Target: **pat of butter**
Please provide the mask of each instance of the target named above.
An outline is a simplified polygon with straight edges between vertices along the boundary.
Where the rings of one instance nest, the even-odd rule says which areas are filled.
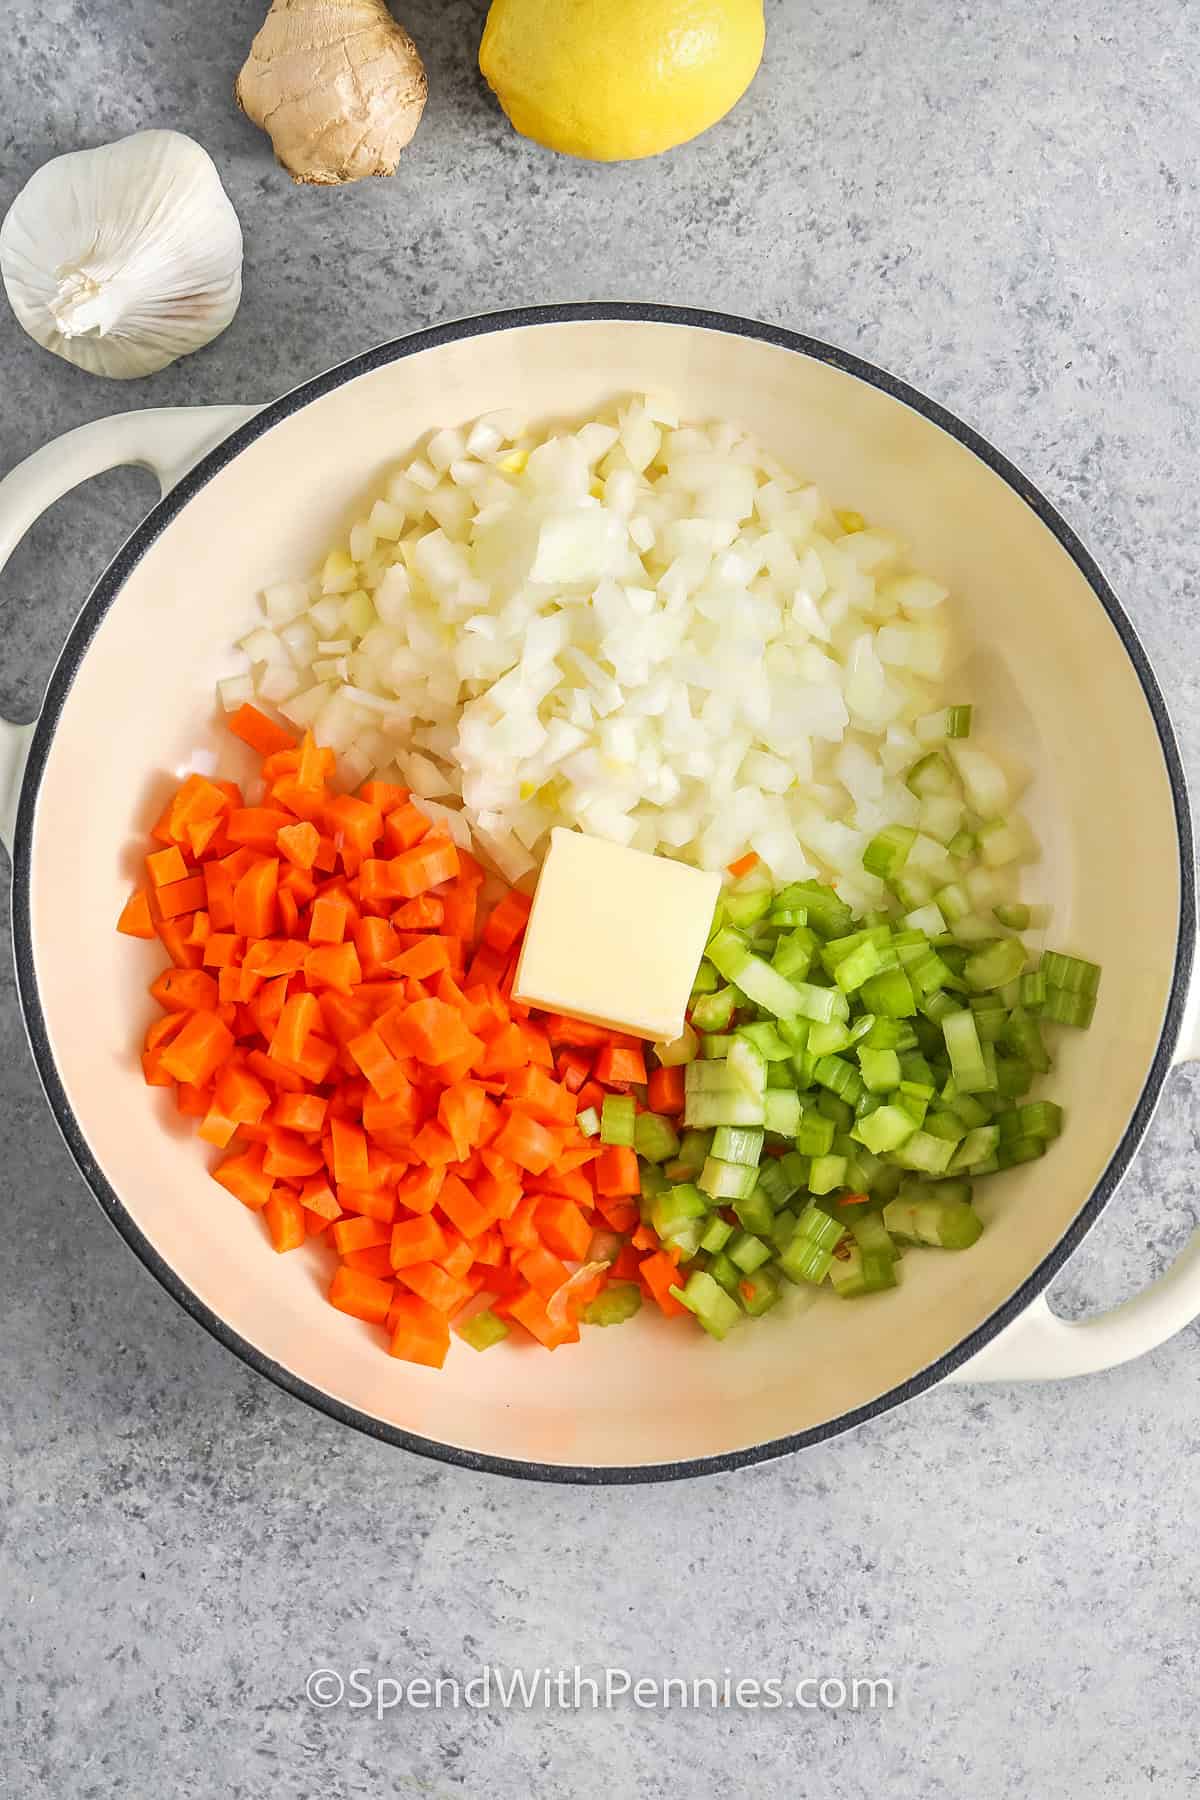
[[[682,1034],[689,995],[702,957],[720,889],[720,876],[571,830],[556,828],[541,872],[514,985],[514,996],[521,1002],[658,1041],[670,1041]]]

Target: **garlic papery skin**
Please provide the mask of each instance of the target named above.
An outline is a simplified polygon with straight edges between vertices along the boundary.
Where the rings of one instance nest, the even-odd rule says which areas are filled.
[[[59,156],[37,171],[18,195],[0,227],[0,272],[11,307],[23,328],[43,347],[92,373],[114,380],[146,376],[203,347],[229,325],[240,303],[243,242],[239,221],[208,152],[187,136],[170,130],[147,130],[108,145]]]

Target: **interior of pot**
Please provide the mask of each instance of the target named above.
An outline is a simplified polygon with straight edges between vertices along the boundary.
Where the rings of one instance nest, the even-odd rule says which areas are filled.
[[[103,621],[77,674],[49,752],[38,799],[31,862],[32,951],[46,1026],[64,1088],[96,1163],[140,1230],[193,1293],[248,1343],[319,1391],[382,1422],[449,1446],[550,1465],[640,1465],[718,1456],[816,1427],[893,1389],[961,1342],[1025,1281],[1067,1230],[1119,1145],[1153,1059],[1171,983],[1179,916],[1179,859],[1170,786],[1151,712],[1117,632],[1079,570],[1031,509],[976,455],[908,405],[814,357],[713,329],[625,320],[549,323],[465,336],[372,370],[285,417],[211,479],[150,548]],[[482,1357],[457,1341],[441,1374],[389,1359],[383,1337],[326,1305],[329,1253],[312,1246],[283,1258],[272,1255],[263,1224],[208,1178],[209,1153],[163,1093],[143,1087],[138,1058],[160,954],[112,932],[164,794],[198,749],[220,745],[229,773],[241,773],[236,744],[216,732],[213,680],[235,666],[229,646],[255,620],[257,591],[273,580],[306,574],[359,502],[426,430],[511,405],[533,419],[584,417],[621,394],[645,389],[673,394],[687,419],[740,419],[785,463],[913,545],[915,564],[951,587],[964,662],[954,698],[974,700],[984,739],[1021,755],[1037,773],[1025,803],[1046,850],[1025,891],[1054,905],[1050,941],[1104,963],[1102,996],[1091,1032],[1065,1035],[1054,1091],[1067,1108],[1067,1130],[1045,1160],[980,1184],[976,1197],[989,1229],[971,1253],[908,1256],[898,1291],[856,1304],[791,1292],[785,1307],[722,1344],[647,1314],[555,1353],[508,1343]]]

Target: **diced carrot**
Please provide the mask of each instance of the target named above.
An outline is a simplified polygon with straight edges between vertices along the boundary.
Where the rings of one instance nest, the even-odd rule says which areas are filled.
[[[393,1056],[378,1031],[372,1028],[351,1039],[345,1046],[380,1099],[387,1100],[405,1092],[410,1086],[400,1061]]]
[[[215,1102],[228,1117],[240,1124],[257,1124],[264,1118],[270,1105],[270,1094],[267,1087],[248,1069],[230,1061],[222,1070],[217,1080],[214,1092]]]
[[[522,1168],[534,1174],[544,1173],[555,1160],[557,1141],[547,1129],[536,1120],[518,1111],[506,1109],[507,1116],[504,1125],[494,1141],[495,1148],[502,1154],[509,1157]],[[636,1155],[633,1159],[636,1171]]]
[[[391,1281],[380,1280],[356,1272],[343,1266],[336,1269],[328,1294],[329,1301],[339,1311],[375,1324],[383,1324],[393,1299],[394,1287]]]
[[[463,1081],[443,1090],[438,1102],[438,1118],[450,1136],[460,1161],[479,1140],[479,1134],[483,1121],[487,1095],[479,1083]]]
[[[214,1012],[197,1011],[192,1013],[184,1027],[163,1052],[160,1060],[162,1068],[178,1081],[201,1087],[206,1086],[234,1046],[234,1036]]]
[[[117,927],[118,931],[126,935],[147,940],[155,938],[156,933],[147,891],[140,888],[132,894],[122,910]]]
[[[508,893],[491,912],[483,932],[483,942],[493,949],[505,954],[509,953],[526,929],[532,902],[528,896],[514,889]]]
[[[309,1143],[296,1133],[279,1128],[273,1128],[266,1146],[263,1168],[265,1172],[279,1179],[293,1180],[317,1174],[324,1166],[320,1147]]]
[[[459,865],[457,848],[450,839],[423,841],[411,849],[403,851],[389,862],[393,891],[401,898],[410,899],[454,877],[458,872]]]
[[[347,1252],[343,1258],[343,1263],[352,1270],[382,1280],[389,1280],[392,1274],[387,1243],[362,1250]],[[331,1227],[330,1232],[331,1237],[335,1228]]]
[[[413,848],[425,838],[430,830],[431,821],[416,805],[409,801],[388,812],[384,824],[384,834],[386,846],[395,855]]]
[[[527,1066],[530,1060],[529,1048],[520,1026],[514,1023],[504,1026],[486,1041],[483,1053],[476,1061],[476,1071],[482,1077],[508,1075]]]
[[[661,1250],[641,1260],[639,1273],[662,1312],[668,1316],[675,1316],[687,1310],[669,1291],[671,1287],[680,1285],[679,1272],[674,1262]]]
[[[289,1064],[299,1060],[308,1037],[316,1028],[320,1019],[320,1010],[315,996],[310,993],[299,993],[285,1000],[269,1045],[269,1053],[273,1059]]]
[[[340,1219],[333,1224],[331,1234],[334,1243],[340,1254],[385,1246],[390,1243],[392,1227],[389,1221],[379,1221],[363,1215],[356,1215],[350,1218]]]
[[[438,1196],[438,1205],[447,1218],[465,1238],[472,1239],[481,1234],[492,1222],[490,1214],[458,1176],[451,1174],[446,1177]]]
[[[549,1249],[564,1257],[580,1262],[585,1261],[592,1234],[591,1228],[582,1212],[572,1201],[564,1197],[549,1196],[538,1206],[535,1217],[540,1235]]]
[[[378,1223],[391,1224],[396,1217],[396,1202],[392,1194],[384,1189],[351,1188],[339,1185],[337,1195],[345,1213],[368,1218]]]
[[[319,1216],[326,1224],[335,1221],[341,1216],[342,1208],[324,1176],[316,1175],[305,1180],[300,1187],[300,1199],[305,1210]]]
[[[604,1047],[597,1058],[593,1070],[594,1078],[605,1087],[619,1083],[634,1085],[646,1085],[647,1077],[644,1055],[640,1047],[625,1048],[609,1044]]]
[[[668,1116],[677,1116],[683,1113],[685,1105],[685,1078],[683,1065],[656,1068],[649,1075],[647,1099],[650,1110]]]
[[[162,920],[172,920],[193,912],[205,905],[206,887],[202,876],[197,875],[159,888],[155,895],[155,902]]]
[[[396,1190],[397,1203],[418,1214],[427,1214],[432,1211],[445,1180],[446,1165],[434,1165],[414,1172],[400,1181]]]
[[[234,934],[210,932],[203,946],[203,960],[205,966],[222,969],[239,964],[242,952],[242,940]]]
[[[320,843],[320,834],[310,821],[288,824],[278,829],[275,842],[282,856],[295,867],[307,871],[314,866]]]
[[[418,1296],[410,1294],[397,1298],[389,1316],[392,1322],[392,1336],[389,1348],[393,1357],[440,1370],[443,1366],[450,1346],[449,1326],[446,1315]]]
[[[321,946],[306,953],[303,966],[306,979],[311,987],[328,987],[348,995],[361,983],[362,970],[354,943],[340,943]]]
[[[542,1068],[531,1065],[511,1075],[508,1084],[508,1095],[511,1101],[545,1124],[573,1124],[576,1114],[574,1097],[564,1086],[550,1078]]]
[[[392,1228],[390,1252],[392,1267],[398,1269],[425,1262],[439,1262],[446,1249],[446,1239],[442,1228],[433,1217],[426,1215],[396,1224]]]
[[[346,1120],[334,1118],[330,1126],[333,1149],[333,1173],[338,1186],[356,1187],[365,1184],[369,1174],[366,1133],[359,1127]]]
[[[597,1196],[620,1196],[635,1195],[640,1192],[640,1178],[636,1153],[633,1149],[622,1146],[608,1146],[595,1162],[595,1183]]]
[[[426,893],[404,903],[392,913],[392,925],[398,930],[433,931],[442,929],[445,918],[445,906],[443,900],[432,893]]]
[[[274,1249],[281,1253],[298,1248],[305,1242],[307,1235],[302,1204],[296,1196],[277,1188],[266,1203],[263,1213]]]
[[[547,1316],[544,1299],[533,1288],[527,1286],[524,1291],[505,1303],[505,1311],[545,1348],[552,1350],[566,1343],[579,1342],[579,1331],[577,1324],[569,1320],[561,1325],[552,1323]]]
[[[523,1278],[544,1298],[548,1298],[569,1279],[569,1272],[560,1258],[543,1246],[539,1245],[525,1251],[519,1258],[517,1265]]]
[[[334,838],[336,844],[340,840],[356,849],[363,856],[376,843],[383,833],[383,818],[378,809],[361,800],[348,795],[341,795],[328,804],[325,814],[325,827]]]
[[[229,730],[261,756],[268,757],[279,751],[295,749],[297,741],[293,736],[248,702],[226,720]]]
[[[740,879],[757,867],[760,859],[756,852],[750,851],[727,865],[727,871],[735,879]]]
[[[165,849],[152,853],[146,857],[146,865],[152,886],[156,889],[185,880],[190,872],[178,846],[173,845]]]
[[[562,1049],[556,1059],[557,1071],[562,1082],[572,1094],[577,1094],[591,1074],[591,1059],[578,1050],[570,1049]]]
[[[431,937],[411,948],[404,951],[387,965],[390,970],[400,975],[426,979],[450,968],[450,960],[446,939],[442,937]]]
[[[212,1173],[213,1178],[251,1210],[262,1210],[274,1189],[274,1180],[263,1170],[264,1152],[262,1145],[251,1144],[244,1152],[226,1158]]]
[[[221,1110],[214,1100],[207,1110],[197,1130],[197,1135],[204,1141],[222,1149],[228,1146],[238,1131],[238,1124]]]
[[[446,1313],[454,1311],[470,1297],[470,1290],[463,1281],[449,1275],[433,1261],[428,1261],[404,1266],[395,1270],[396,1278],[407,1288],[441,1312]]]
[[[324,1127],[328,1105],[328,1101],[319,1095],[304,1093],[280,1095],[271,1111],[271,1122],[284,1129],[304,1134],[319,1133]]]
[[[624,1235],[635,1229],[639,1221],[639,1209],[628,1200],[604,1196],[597,1196],[596,1209],[610,1229]]]
[[[312,903],[308,938],[314,944],[336,945],[343,941],[351,915],[351,908],[346,896],[339,894],[321,894]]]
[[[362,783],[357,790],[357,797],[368,805],[384,814],[405,804],[410,798],[410,790],[398,784],[386,782],[373,778]]]
[[[364,979],[374,979],[384,974],[387,966],[400,952],[399,940],[395,931],[387,921],[381,918],[365,917],[354,928],[354,941]]]
[[[255,862],[236,883],[234,890],[232,927],[237,934],[252,938],[270,937],[276,925],[279,864],[277,859],[264,858]]]

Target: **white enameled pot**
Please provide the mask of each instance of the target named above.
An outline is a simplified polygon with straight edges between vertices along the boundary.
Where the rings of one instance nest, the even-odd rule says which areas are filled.
[[[1157,1345],[1200,1312],[1200,1248],[1194,1240],[1167,1276],[1113,1313],[1081,1325],[1057,1320],[1041,1295],[1110,1198],[1139,1142],[1173,1062],[1191,1053],[1196,1030],[1187,1007],[1195,944],[1193,853],[1184,777],[1163,701],[1132,627],[1090,556],[1048,502],[1002,457],[934,403],[862,361],[785,331],[713,314],[618,304],[537,309],[464,321],[382,346],[268,406],[144,412],[87,425],[38,453],[0,483],[0,561],[52,500],[115,464],[145,463],[160,476],[164,497],[119,554],[79,613],[34,727],[0,727],[0,816],[13,851],[15,958],[29,1038],[52,1109],[86,1181],[131,1248],[190,1313],[253,1367],[349,1425],[448,1462],[535,1478],[599,1482],[687,1476],[771,1457],[824,1440],[943,1381],[1054,1378],[1103,1369]],[[1037,772],[1027,805],[1046,850],[1037,892],[1054,906],[1053,940],[1105,965],[1101,1001],[1090,1033],[1068,1035],[1054,1083],[1069,1124],[1048,1156],[977,1189],[989,1229],[971,1253],[907,1257],[900,1289],[857,1306],[823,1295],[805,1311],[797,1299],[721,1345],[647,1315],[552,1355],[506,1345],[482,1357],[457,1343],[441,1374],[390,1360],[370,1331],[327,1306],[310,1253],[271,1256],[260,1223],[208,1179],[206,1154],[163,1094],[143,1087],[136,1053],[149,1015],[155,948],[113,936],[148,827],[176,771],[217,738],[214,689],[266,583],[304,574],[387,471],[427,430],[509,406],[534,419],[584,417],[621,393],[670,390],[687,417],[740,419],[785,462],[912,544],[915,563],[952,588],[968,648],[957,687]]]

